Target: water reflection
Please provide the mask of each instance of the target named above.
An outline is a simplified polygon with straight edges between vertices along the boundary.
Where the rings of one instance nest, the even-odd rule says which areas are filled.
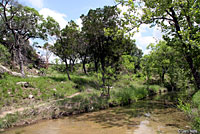
[[[176,109],[176,106],[169,101],[173,98],[166,96],[163,98],[150,99],[143,101],[139,101],[129,106],[113,108],[96,112],[77,115],[67,117],[62,119],[46,121],[41,122],[37,124],[26,127],[21,128],[17,128],[6,132],[3,134],[177,134],[179,129],[185,129],[188,124],[187,120],[182,112]]]

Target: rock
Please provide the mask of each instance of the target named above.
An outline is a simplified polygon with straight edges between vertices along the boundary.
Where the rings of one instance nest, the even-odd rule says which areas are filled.
[[[28,75],[27,76],[27,77],[32,78],[38,78],[40,76]]]
[[[0,73],[5,73],[6,72],[11,73],[11,71],[7,68],[1,65],[0,66]]]
[[[93,111],[94,109],[94,107],[90,107],[89,110],[89,111]]]
[[[185,126],[185,128],[190,128],[190,126]]]
[[[144,116],[146,117],[150,117],[152,115],[149,113],[145,113]]]
[[[18,82],[15,84],[20,85],[23,87],[27,88],[31,85],[27,82]]]
[[[58,90],[55,88],[51,90],[56,91]]]
[[[13,72],[10,73],[14,76],[23,77],[21,73]]]
[[[94,90],[89,88],[85,90],[87,91],[86,92],[90,93],[91,92]]]
[[[29,99],[33,99],[35,97],[33,95],[29,95],[28,97]]]

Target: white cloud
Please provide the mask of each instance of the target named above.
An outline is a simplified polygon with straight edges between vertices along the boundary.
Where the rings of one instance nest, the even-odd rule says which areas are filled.
[[[139,29],[139,32],[136,32],[132,38],[136,40],[136,44],[138,48],[142,49],[142,50],[144,54],[148,54],[151,50],[147,50],[146,47],[151,43],[156,43],[160,40],[162,40],[162,37],[163,33],[161,33],[161,28],[157,26],[156,26],[152,28],[150,28],[150,24],[142,24]],[[142,9],[144,6],[142,3],[141,6],[139,6],[135,12],[136,13],[131,13],[131,15],[133,15],[139,18],[143,15],[143,11]],[[123,18],[123,12],[126,12],[127,12],[129,7],[120,5],[118,5],[118,7],[122,12],[120,15],[121,18]],[[132,33],[136,31],[136,28],[131,31],[131,33]],[[141,3],[139,2],[141,1],[137,0],[136,3]],[[132,24],[128,25],[129,28],[133,26],[130,25]]]
[[[31,5],[38,8],[42,8],[43,6],[43,4],[44,0],[27,0]]]
[[[137,44],[138,48],[143,49],[141,50],[145,53],[143,54],[147,54],[151,51],[149,50],[147,50],[146,47],[151,43],[156,43],[160,40],[162,39],[162,38],[163,33],[162,35],[161,30],[160,28],[156,26],[151,30],[150,30],[149,26],[151,25],[144,24],[140,26],[139,30],[140,31],[136,33],[133,37],[133,39],[137,40],[136,41],[136,46]],[[149,33],[151,31],[154,33]],[[152,35],[154,36],[151,36]]]
[[[75,19],[77,20],[75,21],[78,26],[79,24],[80,29],[81,28],[83,27],[81,18],[77,18],[79,19]]]
[[[153,30],[153,36],[157,41],[162,39],[163,34],[164,35],[161,31],[161,28],[157,26],[155,26]]]
[[[44,18],[47,18],[49,16],[53,17],[60,25],[61,28],[64,28],[68,23],[66,19],[67,16],[65,14],[61,13],[58,12],[47,8],[43,8],[38,12],[44,16]]]
[[[50,64],[51,63],[55,63],[55,60],[58,59],[60,60],[60,58],[53,54],[52,54],[49,59]]]
[[[58,12],[47,8],[42,8],[39,12],[40,14],[44,16],[44,18],[47,18],[49,16],[55,19],[59,24],[61,28],[61,29],[65,28],[68,23],[68,21],[66,19],[67,16],[65,14],[61,13]],[[51,63],[55,61],[56,58],[59,58],[53,54],[52,54],[49,59],[49,63],[50,61]],[[50,39],[49,37],[48,43],[50,44],[54,44],[56,39],[54,38],[56,37],[51,37]],[[39,51],[42,56],[46,55],[46,51],[45,51],[42,49],[37,49],[37,51]]]
[[[151,50],[150,49],[146,49],[143,53],[145,54],[143,55],[147,55],[150,54]]]

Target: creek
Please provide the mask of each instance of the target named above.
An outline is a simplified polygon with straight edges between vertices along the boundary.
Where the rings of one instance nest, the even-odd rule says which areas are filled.
[[[175,101],[176,97],[174,93],[167,93],[167,94],[150,98],[144,100],[140,100],[128,106],[122,107],[117,107],[90,113],[87,113],[65,117],[61,119],[41,121],[39,123],[24,127],[14,128],[7,131],[2,134],[178,134],[178,130],[183,129],[189,129],[189,122],[184,113],[177,109],[176,105],[173,102]]]

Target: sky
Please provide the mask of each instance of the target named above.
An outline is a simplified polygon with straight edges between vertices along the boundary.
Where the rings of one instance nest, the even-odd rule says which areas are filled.
[[[18,0],[21,4],[32,7],[39,11],[39,13],[43,15],[45,17],[50,16],[54,18],[60,24],[61,28],[64,28],[70,20],[74,20],[80,27],[81,25],[81,21],[80,17],[82,13],[86,15],[90,9],[93,9],[106,6],[107,5],[116,5],[115,0]],[[140,28],[138,33],[135,34],[133,38],[134,39],[136,40],[136,44],[138,48],[142,49],[144,54],[148,54],[150,50],[147,50],[146,47],[151,43],[156,43],[157,41],[162,39],[162,37],[161,30],[157,27],[149,28],[149,25],[143,24]],[[51,61],[56,57],[51,57]]]

